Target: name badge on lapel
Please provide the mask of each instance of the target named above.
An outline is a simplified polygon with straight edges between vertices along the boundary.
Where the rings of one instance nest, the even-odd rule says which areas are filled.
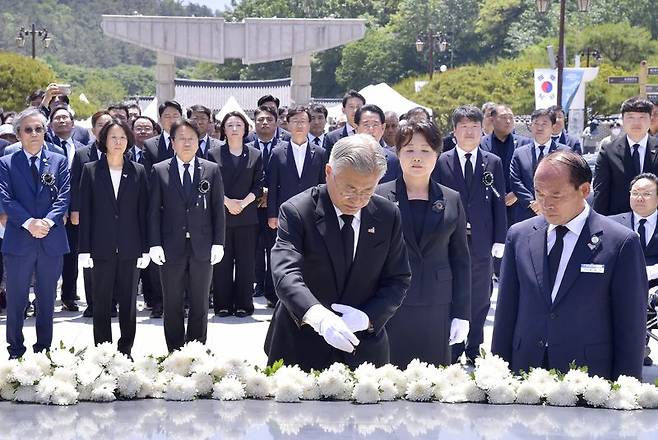
[[[580,272],[583,273],[598,273],[603,274],[605,270],[605,269],[604,265],[600,264],[581,264],[581,268]]]

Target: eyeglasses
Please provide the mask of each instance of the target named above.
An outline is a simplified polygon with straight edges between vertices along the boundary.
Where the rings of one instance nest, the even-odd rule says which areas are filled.
[[[38,134],[42,134],[45,132],[45,128],[42,126],[38,126],[36,127],[26,127],[21,129],[25,134],[31,135],[34,133]]]
[[[357,191],[353,188],[346,188],[341,184],[339,184],[335,177],[335,173],[331,175],[337,188],[340,196],[345,199],[352,200],[366,200],[371,198],[375,191],[375,187],[370,190],[362,191]]]
[[[134,128],[134,132],[139,133],[149,133],[153,132],[153,128],[149,126],[150,127],[141,127],[135,126]]]
[[[294,120],[288,120],[288,123],[292,125],[302,126],[307,124],[310,122],[307,120],[296,120],[292,119]]]
[[[630,193],[631,197],[635,198],[639,198],[646,199],[650,198],[656,195],[655,193],[646,192],[642,192],[630,191]]]

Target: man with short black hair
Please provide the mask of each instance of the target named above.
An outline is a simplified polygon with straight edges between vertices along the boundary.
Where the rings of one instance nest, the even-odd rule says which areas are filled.
[[[120,103],[112,104],[108,106],[107,110],[112,117],[123,121],[128,122],[130,114],[129,109],[127,105]]]
[[[379,183],[385,183],[397,179],[401,172],[399,160],[395,154],[385,147],[385,144],[382,139],[386,127],[385,120],[385,114],[381,108],[373,104],[366,104],[360,108],[355,112],[354,121],[357,127],[356,132],[359,134],[368,134],[374,137],[378,141],[387,160],[387,168],[386,173],[382,177]]]
[[[623,102],[621,109],[623,127],[626,134],[608,145],[601,148],[596,163],[593,186],[594,190],[593,207],[597,212],[603,215],[613,215],[630,211],[630,205],[627,191],[633,178],[639,174],[644,173],[658,174],[658,139],[648,134],[653,106],[651,102],[641,97],[632,97]]]
[[[555,122],[553,126],[551,138],[558,144],[565,145],[578,154],[582,154],[582,150],[580,142],[578,138],[571,135],[566,131],[565,126],[566,116],[561,106],[557,105],[554,105],[548,108],[548,109],[555,118]]]
[[[128,115],[128,121],[129,123],[133,123],[137,118],[141,116],[141,110],[140,106],[136,103],[131,103],[127,105]]]
[[[387,111],[385,114],[385,126],[384,133],[382,137],[383,142],[385,147],[393,152],[397,151],[396,150],[396,140],[399,130],[399,117],[395,112],[391,111]]]
[[[211,110],[203,105],[193,105],[188,110],[188,118],[197,123],[201,136],[199,139],[199,147],[197,151],[197,156],[208,160],[208,150],[222,146],[220,140],[213,138],[208,135],[208,128],[211,123],[212,117]]]
[[[275,119],[278,124],[280,100],[272,95],[265,95],[258,99],[258,108],[266,107],[271,109],[276,115]],[[278,141],[290,141],[290,132],[286,130],[281,128],[277,125],[275,131],[273,135]],[[256,139],[257,135],[256,131],[251,131],[245,139],[245,143],[254,142]]]
[[[170,101],[165,101],[159,105],[158,109],[160,124],[163,130],[161,135],[153,137],[144,143],[144,150],[146,158],[151,164],[156,164],[162,161],[172,158],[174,155],[174,151],[171,145],[171,141],[169,133],[171,127],[174,122],[179,121],[182,117],[182,106],[176,101]]]
[[[328,133],[325,138],[326,142],[325,147],[326,147],[327,155],[329,155],[333,146],[339,139],[352,135],[356,133],[356,123],[354,120],[354,116],[357,110],[366,104],[365,98],[358,92],[352,89],[347,92],[343,97],[342,102],[342,111],[346,118],[346,124],[341,128],[339,128]]]
[[[327,122],[328,111],[324,105],[316,103],[309,105],[309,110],[311,114],[311,122],[309,132],[309,141],[318,146],[325,146],[325,140],[326,136],[325,131],[326,122]]]

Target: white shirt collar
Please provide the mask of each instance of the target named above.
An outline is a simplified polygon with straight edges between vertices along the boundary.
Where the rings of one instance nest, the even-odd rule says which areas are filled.
[[[342,220],[340,216],[343,214],[341,210],[335,205],[333,205],[338,219],[342,221]],[[361,211],[360,209],[355,215],[354,213],[354,220],[356,220],[360,223]]]
[[[315,136],[315,135],[309,132],[308,136],[307,137],[310,143],[314,143],[314,139],[317,137],[319,140],[319,145],[322,146],[325,134],[325,133],[320,134],[319,136]]]
[[[183,170],[184,168],[184,163],[176,154],[176,159],[178,166],[179,169]],[[196,156],[189,162],[190,164],[190,168],[192,169],[196,168],[195,167]]]
[[[302,144],[296,144],[291,137],[290,141],[290,145],[298,149],[305,149],[308,145],[308,140]]]
[[[460,161],[466,161],[465,154],[470,153],[472,154],[471,159],[471,160],[474,164],[474,160],[477,156],[479,147],[476,146],[472,151],[468,152],[459,147],[459,145],[456,145],[455,148],[459,157]]]
[[[41,158],[42,152],[44,147],[42,146],[38,153],[34,154],[36,155],[31,155],[27,150],[23,149],[23,151],[27,158],[29,163],[31,157],[37,157],[37,162],[39,162]]]
[[[648,134],[644,134],[646,135],[638,142],[633,141],[628,135],[626,135],[628,144],[632,151],[632,146],[635,144],[639,144],[640,148],[639,149],[643,150],[646,148],[648,140]]]
[[[636,231],[639,226],[639,221],[644,218],[646,219],[648,224],[652,225],[654,229],[658,218],[658,211],[655,211],[650,215],[646,217],[642,217],[637,213],[633,211],[634,228]]]
[[[548,148],[549,150],[552,143],[552,139],[549,139],[549,141],[547,143],[543,144],[538,143],[536,140],[533,140],[534,144],[534,146],[538,152],[540,146],[543,145],[544,147],[548,147],[544,150],[544,153],[548,153]]]
[[[165,141],[165,145],[169,145],[170,141],[170,134],[167,132],[163,130],[162,133],[163,138],[164,136]]]
[[[563,226],[566,226],[570,232],[572,232],[578,236],[579,236],[586,222],[590,212],[590,208],[587,202],[583,200],[584,206],[585,204],[583,211],[567,223]],[[549,224],[548,231],[549,235],[558,225]]]

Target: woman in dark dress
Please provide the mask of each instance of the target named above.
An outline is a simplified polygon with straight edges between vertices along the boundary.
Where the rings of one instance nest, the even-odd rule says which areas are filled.
[[[449,345],[463,341],[468,333],[468,323],[470,307],[470,258],[467,243],[465,214],[458,193],[431,180],[430,176],[441,151],[441,136],[433,123],[411,121],[401,127],[397,138],[396,149],[403,174],[395,180],[378,186],[377,193],[398,204],[402,218],[403,230],[412,272],[411,285],[401,306],[386,325],[390,344],[390,359],[392,364],[404,369],[413,358],[433,364],[449,365],[451,359]]]
[[[255,273],[255,252],[258,220],[255,200],[262,195],[263,187],[263,164],[261,154],[259,150],[244,143],[248,125],[244,116],[238,112],[229,112],[223,119],[220,126],[220,135],[222,140],[226,140],[226,144],[209,151],[208,159],[220,165],[225,192],[226,232],[224,249],[225,253],[222,261],[215,266],[213,276],[213,300],[215,314],[220,317],[234,315],[241,318],[253,314],[254,309],[252,296]]]
[[[138,272],[149,264],[148,248],[145,229],[148,199],[146,171],[141,164],[127,160],[124,155],[126,149],[134,144],[133,134],[126,122],[113,118],[100,132],[97,143],[102,154],[99,160],[86,163],[82,170],[80,189],[79,261],[82,267],[91,268],[94,282],[93,299],[93,328],[95,344],[112,341],[111,321],[112,299],[117,298],[119,306],[119,320],[121,336],[118,341],[118,351],[130,356],[136,330],[136,292]]]

